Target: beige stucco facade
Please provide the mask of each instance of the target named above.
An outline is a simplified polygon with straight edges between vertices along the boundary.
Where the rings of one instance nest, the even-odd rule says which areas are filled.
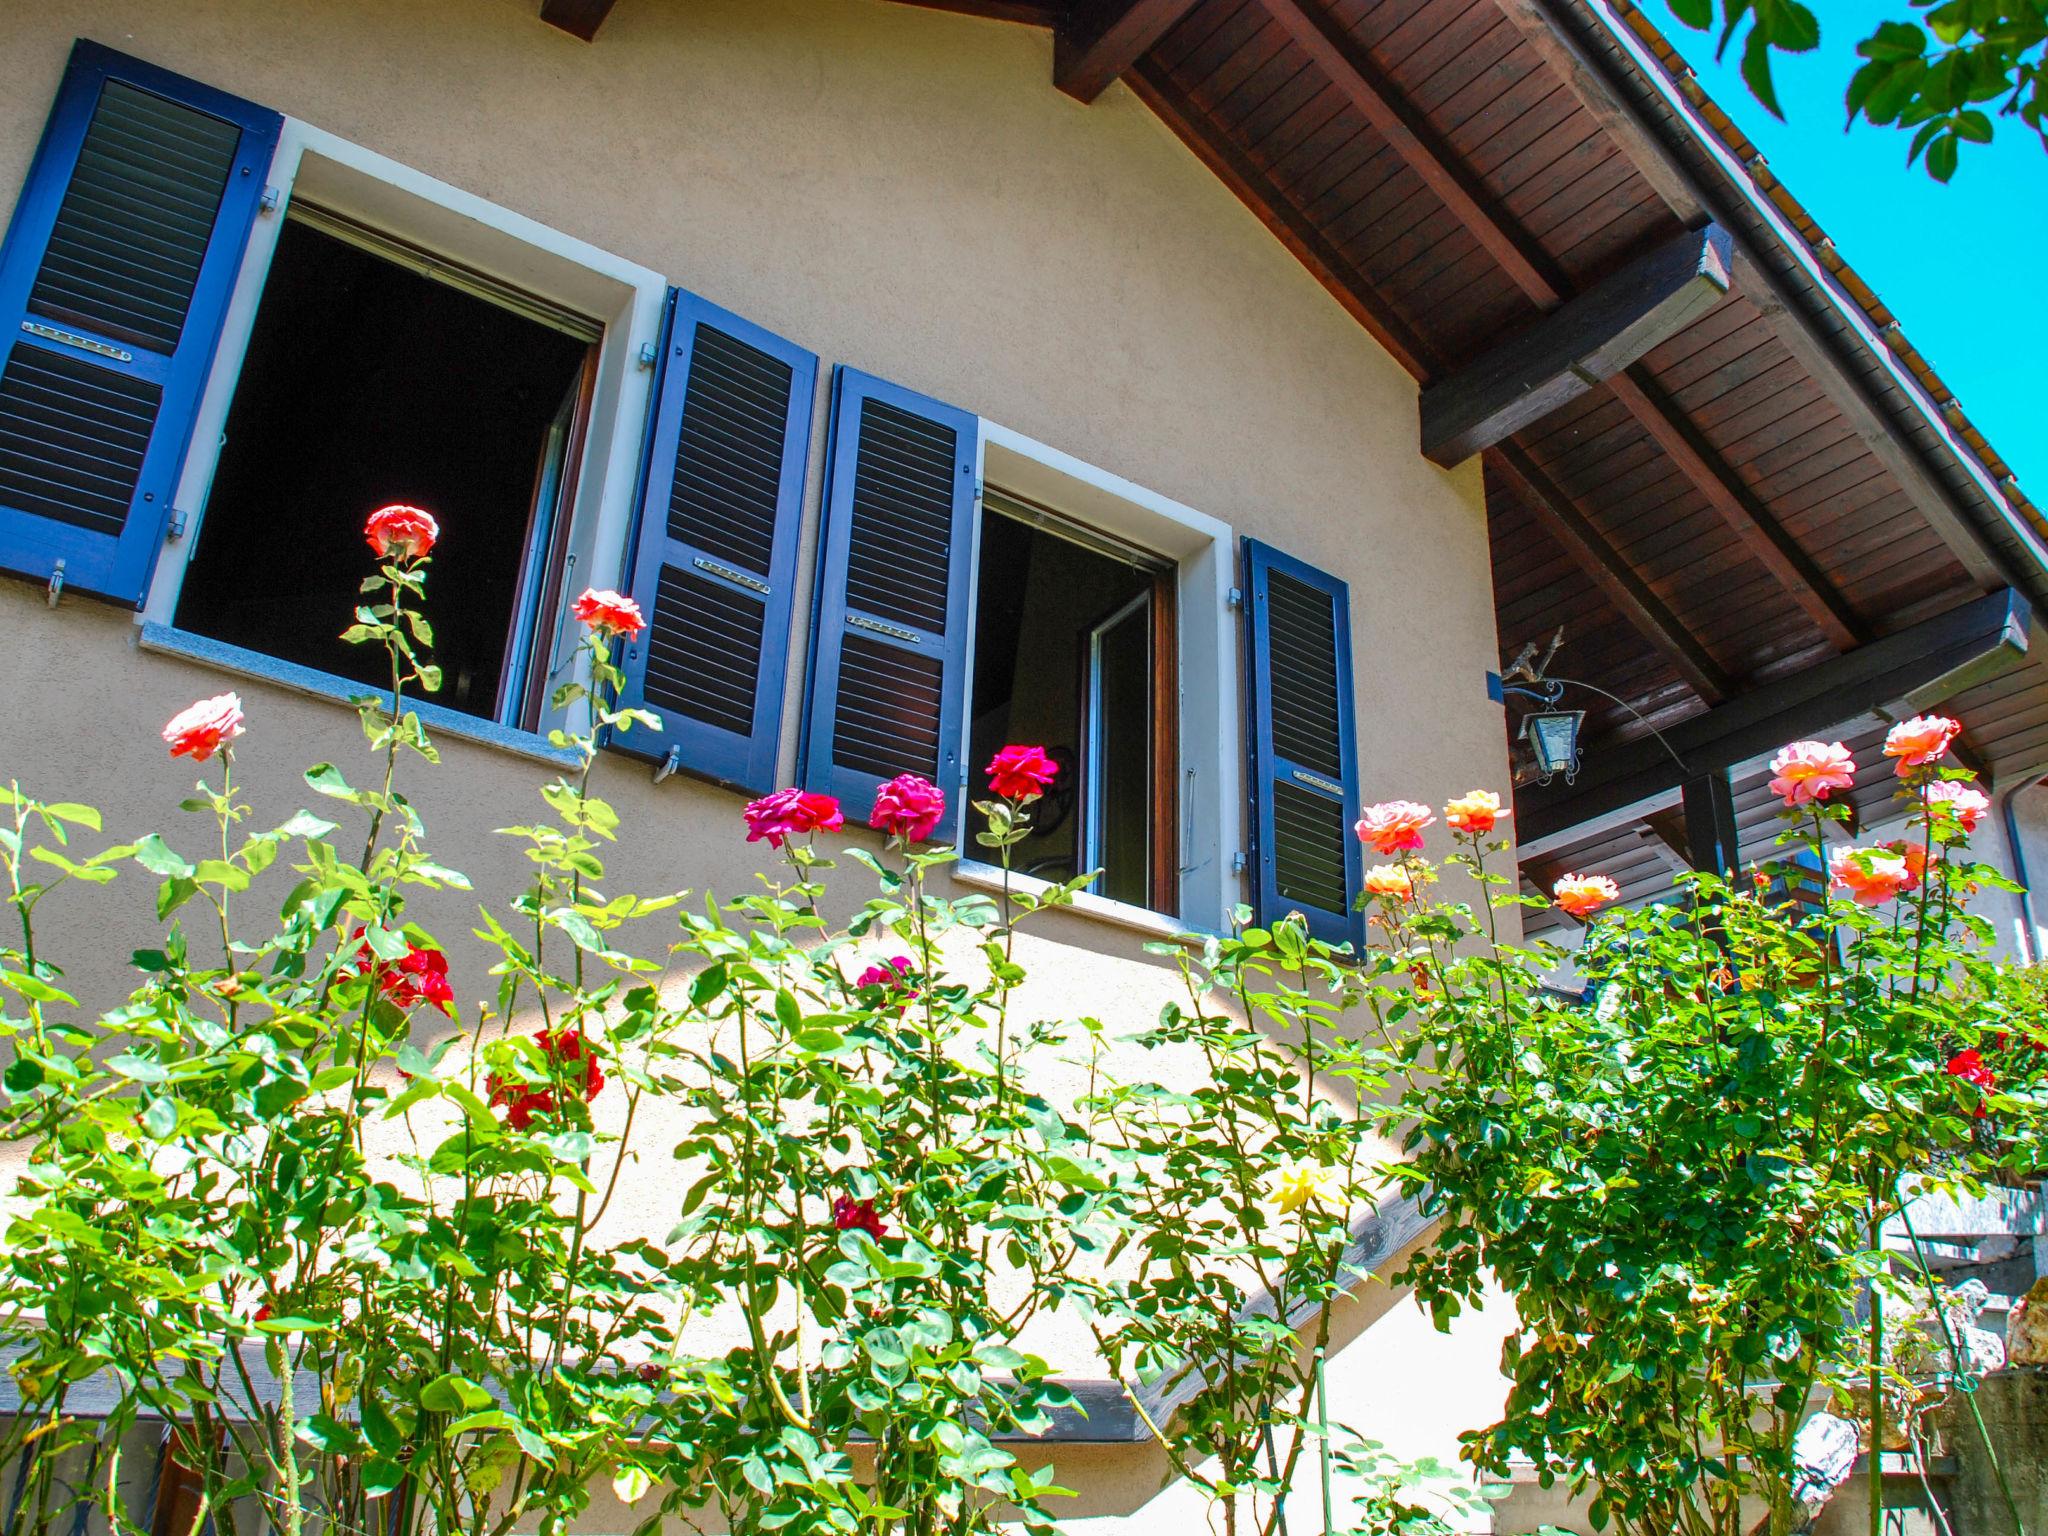
[[[1415,383],[1179,142],[1121,87],[1086,109],[1050,89],[1047,34],[878,0],[647,0],[620,6],[592,46],[539,23],[532,0],[51,0],[0,8],[0,46],[13,85],[0,98],[0,197],[19,187],[74,37],[91,38],[275,109],[659,274],[816,351],[983,416],[1338,574],[1350,587],[1359,749],[1365,798],[1441,799],[1476,785],[1507,788],[1502,719],[1483,678],[1497,664],[1479,462],[1440,471],[1417,453]],[[139,648],[135,614],[0,580],[0,643],[10,683],[0,722],[0,774],[46,794],[103,806],[111,835],[161,828],[176,843],[189,765],[166,762],[156,732],[191,699],[236,686],[250,715],[236,767],[265,825],[309,800],[299,775],[322,759],[370,775],[357,720],[345,706]],[[1403,1298],[1362,1301],[1357,1342],[1342,1354],[1338,1389],[1352,1421],[1408,1450],[1444,1453],[1497,1405],[1498,1310],[1447,1341]],[[644,762],[608,759],[595,778],[629,830],[609,862],[614,890],[746,890],[767,856],[741,840],[740,796],[678,776],[656,785]],[[532,815],[549,767],[490,745],[443,737],[441,767],[408,780],[438,855],[489,893],[523,881],[523,857],[492,829]],[[1051,915],[1027,950],[1034,1010],[1149,1019],[1175,979],[1129,929],[1092,916]],[[85,905],[67,893],[48,904],[43,937],[84,997],[111,1000],[132,983],[123,958],[154,931],[143,881]],[[1185,1527],[1194,1501],[1159,1488],[1161,1465],[1140,1451],[1090,1447],[1055,1457],[1084,1490],[1085,1512],[1139,1531]],[[446,939],[463,999],[487,991],[466,897],[418,904],[412,915]],[[800,587],[782,749],[784,779],[794,771],[806,604]],[[800,570],[808,582],[823,474],[825,395],[819,391]],[[655,1178],[630,1186],[623,1214],[659,1228],[670,1191]],[[598,550],[590,581],[617,581],[625,550]]]

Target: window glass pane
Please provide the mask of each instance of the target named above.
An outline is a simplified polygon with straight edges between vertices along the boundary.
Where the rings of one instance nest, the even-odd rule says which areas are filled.
[[[983,768],[998,749],[1012,743],[1043,746],[1061,768],[1051,792],[1032,808],[1033,834],[1011,851],[1013,868],[1044,879],[1064,880],[1089,867],[1106,870],[1093,891],[1136,904],[1148,904],[1151,832],[1152,672],[1150,598],[1155,571],[1070,539],[1042,522],[1027,522],[988,508],[982,516],[970,730],[971,799],[988,797]]]
[[[1151,838],[1151,609],[1149,592],[1095,632],[1093,641],[1087,817],[1091,862],[1104,871],[1095,888],[1102,895],[1140,905],[1147,903]]]

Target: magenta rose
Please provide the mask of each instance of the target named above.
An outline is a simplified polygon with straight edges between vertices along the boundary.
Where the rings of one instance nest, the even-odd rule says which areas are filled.
[[[881,785],[877,792],[870,824],[875,829],[909,843],[927,841],[944,814],[946,802],[943,790],[928,780],[914,774],[903,774]]]
[[[766,840],[775,849],[781,849],[787,839],[820,830],[837,831],[844,826],[844,816],[836,797],[791,787],[749,803],[742,812],[748,829],[747,842]]]

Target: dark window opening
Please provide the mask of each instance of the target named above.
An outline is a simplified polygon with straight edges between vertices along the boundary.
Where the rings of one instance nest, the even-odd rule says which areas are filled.
[[[1093,893],[1168,913],[1177,911],[1178,851],[1175,826],[1173,584],[1171,564],[1117,549],[1049,515],[992,492],[981,519],[970,743],[973,797],[987,798],[983,767],[1005,743],[1042,745],[1060,766],[1052,791],[1032,808],[1033,834],[1010,851],[1014,869],[1060,882],[1087,870],[1100,870]]]
[[[428,587],[434,658],[445,674],[435,703],[521,726],[536,721],[560,599],[560,564],[594,343],[294,218],[282,230],[238,382],[197,545],[184,580],[176,621],[184,629],[374,686],[388,681],[382,652],[341,641],[374,558],[361,533],[366,513],[381,504],[404,501],[430,509],[442,528]]]

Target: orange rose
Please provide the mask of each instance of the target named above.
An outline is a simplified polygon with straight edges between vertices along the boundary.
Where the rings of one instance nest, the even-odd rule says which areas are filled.
[[[1566,874],[1554,884],[1553,893],[1557,905],[1573,917],[1583,919],[1598,909],[1619,899],[1620,889],[1612,879],[1603,875]]]
[[[168,745],[170,757],[187,756],[198,762],[205,762],[218,750],[243,733],[245,717],[236,693],[230,692],[194,703],[167,723],[161,734]]]
[[[1488,791],[1476,789],[1448,802],[1444,811],[1446,823],[1456,832],[1482,838],[1493,831],[1498,821],[1507,817],[1512,813],[1501,811],[1500,796]]]
[[[1830,855],[1829,870],[1834,887],[1864,906],[1877,906],[1914,887],[1919,882],[1913,864],[1905,854],[1888,848],[1838,848]]]
[[[377,556],[402,562],[425,557],[438,541],[438,524],[432,515],[423,509],[405,504],[391,504],[378,509],[369,515],[365,528],[366,540]]]
[[[1883,749],[1885,755],[1897,759],[1901,768],[1927,765],[1945,756],[1962,727],[1956,720],[1939,716],[1916,716],[1894,726],[1888,734]]]
[[[1371,895],[1391,898],[1398,901],[1407,901],[1413,899],[1414,891],[1412,877],[1404,866],[1397,864],[1382,864],[1368,869],[1364,877],[1364,888]]]

